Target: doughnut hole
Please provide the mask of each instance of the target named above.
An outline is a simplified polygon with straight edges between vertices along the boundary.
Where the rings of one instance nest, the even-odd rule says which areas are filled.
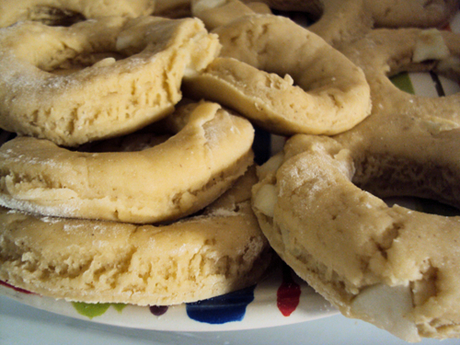
[[[95,52],[93,53],[83,53],[76,56],[72,58],[66,60],[62,63],[50,70],[44,70],[47,72],[56,75],[68,75],[79,71],[85,68],[93,66],[96,67],[107,67],[115,63],[116,61],[121,60],[127,57],[117,52]]]
[[[410,60],[408,55],[402,59],[389,60],[389,77],[393,84],[403,91],[419,96],[428,97],[441,97],[455,94],[460,91],[460,87],[459,83],[460,79],[460,58],[456,56],[454,50],[451,55],[451,50],[447,45],[440,30],[433,29],[421,31],[415,43]]]
[[[460,40],[459,35],[434,29],[424,30],[405,30],[401,32],[402,40],[395,44],[401,47],[391,51],[386,47],[392,39],[397,39],[395,34],[391,34],[385,37],[385,30],[380,30],[383,34],[375,40],[379,46],[379,53],[383,61],[372,61],[381,66],[378,72],[367,71],[372,79],[380,79],[377,73],[384,73],[396,87],[408,93],[422,97],[440,97],[452,95],[460,91],[460,51],[458,47]],[[407,43],[402,42],[406,39]],[[390,84],[385,82],[386,86]]]
[[[44,24],[51,26],[62,26],[67,27],[79,22],[86,20],[85,16],[78,12],[66,9],[47,6],[36,6],[29,9],[27,13],[24,16],[23,20],[27,20],[38,21]]]

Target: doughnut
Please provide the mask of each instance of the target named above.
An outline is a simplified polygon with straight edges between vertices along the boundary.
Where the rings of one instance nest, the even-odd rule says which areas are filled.
[[[44,296],[88,303],[126,303],[140,305],[169,305],[196,301],[227,293],[254,284],[260,280],[271,261],[272,251],[260,230],[250,205],[250,191],[256,177],[252,169],[214,204],[207,207],[202,214],[167,225],[158,226],[88,220],[40,217],[0,208],[0,279],[10,284]]]
[[[315,19],[311,25],[308,25],[308,30],[320,36],[331,45],[338,46],[345,42],[361,36],[373,27],[372,16],[365,3],[365,0],[325,0],[305,1],[283,0],[261,0],[266,3],[271,9],[290,12],[301,12]]]
[[[333,138],[300,134],[289,138],[283,151],[261,167],[260,182],[253,187],[253,208],[263,231],[273,248],[294,271],[342,312],[345,316],[362,319],[382,328],[407,341],[414,342],[423,337],[446,338],[460,336],[460,257],[457,252],[460,239],[460,217],[448,217],[418,212],[396,205],[389,207],[383,200],[360,188],[354,184],[354,175],[363,168],[353,157],[352,151]],[[373,162],[371,174],[380,168],[379,162]],[[457,167],[457,177],[460,170],[457,163],[451,163]]]
[[[51,140],[60,146],[75,146],[87,142],[130,133],[171,113],[182,96],[180,88],[183,75],[202,69],[217,55],[220,47],[217,37],[207,32],[200,20],[189,18],[175,20],[150,16],[133,19],[114,17],[81,22],[68,27],[50,27],[37,22],[24,22],[0,30],[0,121],[0,128],[23,135],[28,135]]]
[[[388,77],[403,71],[431,71],[455,78],[460,77],[460,35],[450,32],[433,29],[377,29],[343,51],[354,62],[364,70],[371,89],[373,108],[371,116],[348,133],[341,134],[335,138],[353,151],[354,159],[364,166],[373,166],[373,161],[382,161],[379,173],[379,182],[365,182],[367,173],[358,174],[360,180],[359,184],[367,190],[382,195],[400,193],[421,193],[418,196],[437,200],[460,208],[458,197],[460,189],[457,183],[458,156],[457,149],[457,133],[460,127],[460,93],[438,98],[417,96],[404,92],[392,84]],[[420,173],[430,176],[430,180],[415,188],[413,184],[420,180]],[[394,174],[394,168],[399,165],[405,167],[405,173]],[[435,171],[442,171],[442,175]]]
[[[198,211],[221,195],[253,162],[252,146],[255,131],[248,120],[229,113],[216,103],[203,102],[182,107],[168,119],[171,127],[175,127],[178,132],[162,144],[134,152],[86,152],[60,147],[48,140],[19,136],[0,146],[0,206],[48,216],[95,219],[134,223],[149,223],[171,221]]]
[[[460,5],[460,1],[456,0],[439,0],[421,1],[417,0],[403,1],[392,0],[378,1],[367,0],[366,5],[372,14],[375,27],[399,28],[406,27],[413,27],[426,28],[435,27],[439,28],[447,24],[451,18],[457,11]]]
[[[23,0],[19,1],[9,0],[2,0],[0,3],[0,27],[6,27],[20,21],[38,21],[52,25],[58,25],[70,20],[75,19],[80,20],[110,16],[120,16],[133,18],[152,14],[155,7],[155,0],[119,0],[107,2],[105,1],[83,0]]]
[[[431,29],[376,29],[361,40],[351,43],[344,53],[364,71],[370,86],[373,106],[371,115],[351,130],[332,137],[299,135],[290,138],[283,151],[259,169],[260,183],[253,187],[253,207],[263,231],[271,245],[294,270],[345,315],[370,322],[408,341],[418,341],[422,337],[443,338],[460,337],[459,272],[460,264],[457,243],[460,239],[460,216],[447,217],[417,212],[397,205],[390,207],[381,199],[396,196],[412,196],[432,199],[460,208],[460,171],[458,143],[460,139],[459,94],[434,99],[412,95],[396,88],[387,77],[402,71],[434,71],[448,75],[459,75],[460,35]]]
[[[324,40],[288,19],[279,16],[254,14],[240,17],[223,26],[217,28],[212,32],[218,34],[222,47],[221,55],[210,63],[204,70],[184,77],[183,86],[184,94],[192,98],[206,98],[236,110],[262,128],[275,134],[290,135],[298,133],[319,134],[336,134],[351,128],[368,116],[371,107],[368,84],[362,71],[339,52],[327,44]]]
[[[405,1],[391,0],[380,1],[366,0],[350,0],[344,1],[332,0],[299,1],[287,0],[261,0],[275,10],[304,12],[313,17],[318,19],[308,26],[309,30],[317,34],[334,46],[340,46],[361,36],[375,27],[397,28],[408,27],[430,28],[435,27],[439,28],[445,26],[459,7],[460,1],[456,0],[439,0],[429,1],[409,0]]]

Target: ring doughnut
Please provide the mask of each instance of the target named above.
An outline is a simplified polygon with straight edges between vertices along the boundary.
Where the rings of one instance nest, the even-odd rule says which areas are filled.
[[[153,13],[155,6],[155,0],[119,0],[107,2],[103,1],[85,0],[24,0],[20,1],[8,0],[2,0],[0,3],[0,27],[6,27],[20,21],[38,21],[48,24],[59,24],[65,20],[65,17],[81,17],[82,20],[109,16],[136,17],[149,15]]]
[[[223,46],[220,56],[199,73],[187,75],[184,79],[184,93],[196,97],[207,98],[235,109],[261,127],[273,133],[287,135],[298,133],[321,134],[335,134],[350,129],[365,118],[370,111],[369,87],[361,70],[319,37],[286,18],[273,15],[258,15],[254,14],[242,17],[214,30]],[[286,50],[295,53],[285,54]]]
[[[260,169],[261,182],[253,188],[253,206],[262,228],[272,246],[294,270],[347,316],[366,320],[408,341],[418,341],[422,337],[446,338],[460,336],[459,273],[460,264],[456,242],[460,240],[460,218],[424,214],[398,206],[389,207],[378,197],[411,196],[434,199],[460,208],[460,188],[457,182],[460,178],[459,149],[459,94],[438,98],[414,96],[399,90],[388,80],[388,75],[404,70],[431,70],[452,75],[459,72],[459,36],[453,33],[415,29],[378,29],[352,44],[344,53],[366,73],[371,90],[373,106],[371,115],[351,130],[331,138],[300,135],[293,137],[286,143],[285,150]]]
[[[204,214],[163,226],[139,225],[111,222],[43,217],[37,217],[0,208],[0,280],[35,293],[55,298],[92,303],[126,303],[140,305],[169,305],[196,301],[227,293],[254,284],[260,279],[271,260],[272,252],[255,219],[249,202],[251,186],[256,178],[248,173],[229,191],[220,198],[215,205],[208,206]]]
[[[391,83],[388,77],[402,71],[432,71],[456,78],[460,75],[460,35],[433,29],[376,29],[361,40],[347,47],[344,52],[354,63],[363,68],[370,86],[373,105],[372,115],[349,132],[335,138],[353,151],[355,161],[370,163],[374,160],[385,160],[387,167],[382,163],[380,169],[380,183],[367,183],[364,179],[365,173],[359,183],[367,190],[380,195],[399,193],[420,193],[420,197],[431,198],[460,208],[458,197],[460,190],[455,182],[458,177],[457,133],[460,127],[460,93],[437,98],[417,96],[404,92]],[[423,184],[423,190],[414,187],[413,182],[418,180],[416,172],[418,165],[433,179]],[[406,168],[406,174],[397,176],[391,172],[399,163]],[[439,174],[434,171],[444,171],[441,181]]]
[[[180,131],[162,144],[137,152],[103,152],[99,153],[72,151],[59,147],[50,141],[31,137],[18,137],[5,143],[0,149],[0,205],[13,209],[50,216],[112,220],[134,223],[147,223],[173,220],[198,211],[221,195],[253,162],[252,146],[255,131],[247,119],[230,114],[215,103],[198,103],[180,108],[170,120]]]
[[[389,207],[383,201],[353,184],[355,171],[360,171],[360,163],[353,160],[351,151],[333,138],[318,136],[298,135],[289,139],[284,150],[262,169],[261,182],[253,187],[253,207],[263,231],[271,245],[292,268],[313,287],[348,317],[359,318],[379,326],[408,341],[419,341],[421,336],[439,338],[456,337],[460,336],[460,292],[458,243],[460,239],[460,217],[447,217],[416,212],[397,205]],[[375,172],[380,167],[377,162],[372,167]]]
[[[0,30],[0,127],[8,131],[49,139],[60,145],[75,146],[90,141],[125,134],[134,131],[171,113],[175,105],[182,97],[180,88],[183,75],[204,68],[218,53],[220,46],[216,36],[208,34],[201,21],[190,18],[175,20],[156,17],[145,17],[127,20],[117,16],[103,19],[81,22],[67,28],[46,26],[37,22],[25,22]]]

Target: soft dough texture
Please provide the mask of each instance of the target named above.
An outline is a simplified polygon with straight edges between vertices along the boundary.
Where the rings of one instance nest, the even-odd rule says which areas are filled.
[[[273,133],[288,135],[297,133],[320,134],[336,134],[351,128],[369,115],[371,106],[369,94],[369,87],[361,70],[321,38],[290,20],[279,16],[254,14],[244,16],[214,30],[223,46],[221,55],[200,72],[188,75],[184,78],[184,92],[195,97],[204,97],[221,103],[236,110],[263,128]]]
[[[312,24],[308,26],[308,30],[313,32],[322,37],[325,41],[334,46],[344,44],[344,42],[350,41],[359,37],[370,30],[373,26],[372,14],[369,10],[365,0],[310,0],[306,1],[286,0],[261,0],[274,9],[285,11],[295,11],[302,12],[316,19]]]
[[[429,28],[434,27],[441,27],[447,24],[449,20],[456,12],[460,3],[458,0],[432,0],[428,1],[412,0],[399,1],[397,0],[382,0],[380,1],[366,0],[366,5],[372,14],[375,27],[390,27],[394,28],[411,27]]]
[[[130,224],[44,217],[36,217],[0,208],[0,279],[13,285],[36,293],[55,298],[93,303],[125,303],[143,305],[167,305],[197,301],[233,291],[254,284],[259,280],[270,263],[272,252],[255,219],[249,203],[250,189],[255,180],[254,174],[248,173],[214,205],[209,206],[202,215],[191,218],[166,226],[157,227],[150,225],[137,226]]]
[[[21,21],[39,21],[48,24],[52,24],[59,23],[66,20],[65,17],[81,17],[78,19],[87,19],[104,17],[109,16],[116,16],[129,17],[133,18],[152,14],[155,7],[155,0],[113,0],[109,1],[97,0],[23,0],[19,1],[13,0],[0,0],[0,27],[5,27]]]
[[[422,197],[435,199],[460,208],[458,177],[458,145],[460,126],[460,93],[442,97],[424,97],[410,94],[399,89],[388,78],[402,71],[431,71],[454,78],[460,77],[460,35],[431,29],[377,29],[342,50],[351,60],[363,69],[371,89],[373,107],[371,115],[357,126],[348,132],[334,137],[352,152],[353,158],[364,171],[357,173],[355,178],[363,188],[381,196],[412,194]],[[365,180],[374,173],[380,177],[370,181]],[[379,170],[374,167],[374,162],[380,162]],[[424,182],[420,183],[420,176],[425,176]]]
[[[288,141],[284,152],[273,158],[260,169],[261,183],[254,187],[254,207],[260,223],[272,246],[299,274],[346,315],[366,320],[409,341],[416,341],[423,337],[446,338],[460,336],[459,276],[460,260],[458,249],[460,218],[431,215],[409,210],[399,206],[389,207],[371,192],[381,197],[412,196],[434,199],[460,208],[459,124],[459,94],[438,98],[419,97],[397,89],[387,77],[402,71],[434,71],[455,77],[459,75],[459,35],[433,30],[407,29],[377,29],[345,48],[344,53],[363,70],[369,83],[373,107],[371,115],[351,130],[330,138],[297,135]]]
[[[164,143],[137,152],[109,152],[93,153],[68,150],[57,146],[50,141],[28,137],[18,137],[4,144],[0,149],[0,204],[7,207],[45,215],[112,220],[137,223],[165,221],[179,218],[199,210],[220,196],[253,162],[252,146],[255,131],[247,119],[230,114],[215,103],[201,103],[180,108],[169,120],[175,124],[179,132]]]
[[[439,338],[460,337],[460,256],[458,244],[460,240],[460,217],[445,217],[417,212],[398,206],[389,207],[380,199],[354,185],[352,181],[356,170],[360,168],[347,147],[329,137],[297,135],[287,141],[284,152],[273,158],[259,171],[261,180],[253,189],[253,207],[263,231],[271,245],[290,266],[315,289],[337,307],[346,316],[363,319],[389,331],[408,341],[419,341],[421,336]],[[378,172],[379,166],[377,161],[374,167]],[[460,170],[457,166],[456,173],[460,177]]]
[[[174,106],[182,97],[180,87],[184,74],[205,68],[219,52],[220,47],[216,35],[208,34],[201,20],[189,18],[177,20],[154,17],[142,17],[128,20],[120,17],[111,17],[102,19],[85,21],[67,28],[51,27],[35,22],[25,22],[0,30],[0,127],[9,131],[48,139],[60,145],[73,146],[90,141],[132,132],[171,113]]]

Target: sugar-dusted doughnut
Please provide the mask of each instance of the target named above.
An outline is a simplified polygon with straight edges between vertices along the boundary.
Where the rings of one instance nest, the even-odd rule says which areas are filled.
[[[111,220],[135,223],[157,222],[176,219],[197,211],[219,197],[253,162],[252,146],[255,131],[247,119],[230,114],[215,103],[200,103],[183,106],[169,120],[179,129],[178,133],[163,143],[141,151],[129,152],[86,152],[64,149],[47,140],[30,137],[18,137],[5,143],[0,149],[0,204],[6,207],[44,215]]]
[[[376,1],[366,0],[366,5],[372,15],[375,27],[399,28],[406,27],[418,27],[420,28],[441,27],[447,24],[451,18],[458,10],[460,3],[458,0],[435,0],[429,1],[409,0],[405,1],[391,0]]]
[[[271,262],[272,252],[259,227],[250,205],[250,188],[256,179],[254,174],[248,173],[214,204],[205,209],[203,214],[167,225],[159,226],[33,216],[0,208],[0,279],[10,284],[45,296],[92,303],[99,302],[125,303],[141,305],[169,305],[202,300],[255,284],[260,279]]]
[[[60,24],[65,21],[80,20],[110,16],[136,17],[149,15],[153,13],[155,6],[155,0],[118,0],[109,2],[96,0],[24,0],[20,1],[8,0],[2,0],[0,3],[0,27],[5,27],[20,21],[38,21],[52,25]]]
[[[128,133],[159,119],[172,112],[175,104],[182,98],[180,88],[183,75],[203,68],[214,59],[220,47],[216,36],[208,33],[200,20],[191,18],[174,20],[150,16],[133,19],[114,17],[81,22],[68,27],[50,27],[37,22],[25,22],[0,30],[0,127],[8,131],[45,138],[62,145],[73,146],[94,140]]]
[[[460,260],[458,245],[460,241],[460,217],[448,217],[418,212],[396,205],[390,207],[381,199],[354,185],[355,176],[365,170],[373,182],[379,183],[379,168],[386,170],[388,161],[394,157],[370,155],[367,161],[357,161],[348,147],[331,137],[298,135],[289,139],[284,150],[261,168],[261,180],[253,189],[253,206],[262,228],[271,245],[296,272],[346,316],[366,320],[408,341],[419,341],[421,337],[447,338],[460,336]],[[397,162],[393,167],[393,179],[408,174],[413,174],[412,187],[422,189],[425,181],[429,184],[434,177],[431,168],[415,161],[416,166],[400,166]],[[458,160],[450,162],[450,171],[439,169],[438,174],[454,174],[457,178],[452,184],[456,185],[460,174]],[[460,154],[458,147],[459,131],[450,134],[456,154]],[[399,145],[404,147],[405,139],[400,138]],[[418,150],[430,149],[428,144]]]
[[[195,74],[188,74],[184,80],[184,92],[195,97],[204,97],[221,103],[236,110],[262,127],[274,133],[289,135],[296,133],[327,134],[335,134],[351,128],[368,116],[371,106],[369,94],[369,87],[361,70],[317,35],[281,16],[253,14],[244,16],[214,30],[223,46],[220,57],[211,62],[207,68]]]

